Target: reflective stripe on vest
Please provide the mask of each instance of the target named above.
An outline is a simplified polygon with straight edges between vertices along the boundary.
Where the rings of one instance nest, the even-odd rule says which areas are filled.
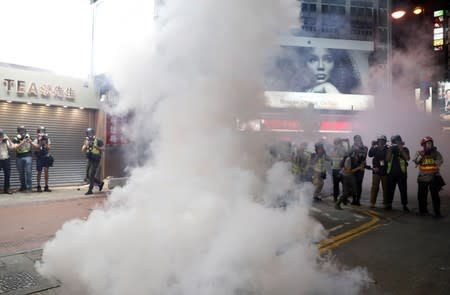
[[[419,171],[422,172],[438,172],[438,166],[436,160],[434,159],[430,156],[424,156],[424,157],[419,165]]]
[[[25,144],[21,146],[16,149],[16,152],[19,154],[29,153],[31,150],[31,144]]]
[[[88,148],[88,153],[90,153],[94,155],[100,155],[100,150],[98,148],[97,138],[95,138],[93,144],[92,148],[90,151]]]

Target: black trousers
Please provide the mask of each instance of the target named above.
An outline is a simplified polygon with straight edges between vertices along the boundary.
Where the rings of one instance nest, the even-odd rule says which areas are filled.
[[[392,205],[393,200],[396,186],[398,186],[400,192],[402,205],[406,206],[408,202],[407,189],[407,174],[403,173],[398,173],[400,174],[388,174],[388,196],[386,204],[388,206]]]
[[[440,215],[440,200],[438,187],[432,182],[424,182],[418,181],[418,194],[419,212],[422,213],[428,213],[427,204],[427,200],[428,190],[430,191],[431,195],[432,202],[435,215]]]
[[[341,170],[339,169],[333,169],[332,171],[333,189],[333,195],[335,202],[339,196],[340,192],[340,183],[342,183],[342,176],[340,173]]]
[[[356,197],[355,202],[359,202],[361,198],[362,190],[362,186],[364,175],[364,171],[358,171],[354,173],[355,180],[356,182],[356,193],[353,195]]]
[[[101,181],[96,176],[100,165],[100,161],[95,161],[89,160],[87,169],[89,177],[89,191],[92,191],[94,185],[100,185],[101,183]]]
[[[9,190],[10,186],[10,176],[11,170],[10,159],[3,159],[5,160],[0,160],[0,170],[2,170],[4,174],[4,181],[3,190],[4,192]]]

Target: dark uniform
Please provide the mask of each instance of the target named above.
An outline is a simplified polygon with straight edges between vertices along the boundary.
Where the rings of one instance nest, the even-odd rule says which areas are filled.
[[[358,154],[360,150],[358,147],[353,147],[350,155],[345,158],[344,162],[344,166],[342,170],[343,186],[343,194],[339,198],[335,206],[336,209],[342,209],[340,206],[342,203],[347,204],[348,197],[352,196],[353,202],[354,204],[357,199],[357,186],[355,174],[360,171],[365,169],[365,163],[360,163],[358,158]]]
[[[88,128],[86,132],[87,136],[84,144],[82,150],[86,152],[86,156],[88,160],[88,164],[87,168],[89,179],[89,190],[84,194],[88,195],[93,194],[94,185],[98,185],[100,192],[105,184],[96,177],[98,170],[100,166],[101,154],[101,150],[100,148],[104,145],[102,140],[96,137],[92,128]]]
[[[352,147],[356,154],[356,165],[366,167],[366,161],[368,150],[368,148],[363,144],[362,139],[360,135],[354,135],[354,143]],[[352,205],[360,206],[360,202],[362,191],[362,185],[364,177],[365,169],[360,169],[355,171],[354,175],[356,183],[356,193],[355,198],[352,202]]]
[[[396,186],[398,185],[401,197],[401,202],[403,206],[403,210],[406,212],[409,212],[409,208],[407,206],[408,201],[407,190],[407,170],[408,162],[410,158],[410,153],[408,148],[404,147],[404,143],[399,135],[391,136],[391,142],[392,144],[389,148],[387,152],[387,158],[388,164],[387,168],[388,184],[388,197],[385,205],[385,209],[390,210],[392,209],[392,204]]]
[[[370,199],[371,207],[375,207],[380,185],[381,182],[383,193],[383,204],[386,205],[388,189],[387,180],[387,162],[386,157],[388,148],[386,144],[387,140],[386,136],[380,135],[370,149],[368,153],[368,156],[373,158],[372,163],[372,173],[373,173]]]

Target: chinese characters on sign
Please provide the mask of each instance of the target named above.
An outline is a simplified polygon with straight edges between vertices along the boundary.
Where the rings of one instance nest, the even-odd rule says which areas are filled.
[[[107,116],[106,125],[107,132],[106,137],[106,143],[112,145],[126,144],[129,142],[127,137],[126,136],[124,131],[124,127],[128,124],[129,118],[129,116],[113,116],[109,115]]]
[[[67,87],[63,87],[59,85],[53,86],[49,84],[44,84],[38,85],[34,82],[27,83],[26,81],[9,79],[4,79],[3,82],[7,96],[8,95],[16,93],[15,94],[22,97],[26,95],[30,97],[37,97],[48,98],[52,97],[57,98],[62,100],[73,101],[75,100],[75,92],[73,88]]]

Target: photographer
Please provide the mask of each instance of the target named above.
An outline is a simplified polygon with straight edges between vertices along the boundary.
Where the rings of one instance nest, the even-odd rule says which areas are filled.
[[[85,152],[88,160],[88,165],[87,169],[89,177],[89,188],[85,195],[93,194],[93,188],[95,184],[98,185],[100,192],[102,190],[104,183],[99,180],[96,176],[100,165],[101,156],[101,152],[104,151],[104,146],[103,141],[95,136],[94,128],[87,128],[85,141],[82,147],[82,152]]]
[[[356,166],[369,167],[366,165],[366,161],[368,149],[363,143],[361,135],[355,135],[353,139],[354,139],[354,143],[352,149],[356,154],[355,156],[357,161]],[[365,171],[364,169],[360,169],[356,171],[355,170],[354,174],[356,185],[356,191],[355,198],[351,203],[352,205],[361,206],[360,202],[362,191],[362,185],[364,177]]]
[[[392,204],[395,191],[395,187],[398,185],[401,197],[401,202],[403,206],[403,211],[408,212],[410,211],[407,205],[408,201],[407,192],[407,169],[408,163],[407,163],[410,159],[410,153],[407,147],[405,147],[400,135],[395,135],[391,137],[391,147],[387,151],[386,160],[387,158],[388,197],[386,201],[385,208],[387,210],[392,210]]]
[[[417,181],[418,183],[418,192],[419,214],[424,215],[428,214],[427,203],[427,199],[428,191],[430,191],[434,213],[434,218],[442,218],[440,207],[440,199],[439,192],[445,184],[445,182],[440,173],[440,167],[443,163],[443,158],[441,154],[434,145],[434,139],[428,136],[425,136],[420,143],[423,149],[416,152],[416,155],[414,161],[419,170]]]
[[[388,187],[387,182],[387,162],[386,157],[388,148],[386,144],[387,142],[387,137],[384,135],[378,135],[377,140],[372,142],[372,145],[369,151],[368,156],[373,158],[372,163],[372,171],[373,175],[372,180],[371,194],[370,196],[371,208],[375,207],[380,185],[381,182],[383,193],[383,204],[386,204],[387,200]]]
[[[353,146],[350,152],[344,159],[343,168],[341,172],[343,180],[343,192],[336,203],[334,207],[339,210],[343,209],[339,206],[342,204],[346,205],[348,201],[348,197],[352,196],[352,204],[358,200],[357,191],[357,184],[355,174],[365,170],[365,162],[361,162],[359,154],[361,150],[360,147]]]
[[[11,194],[10,189],[9,191],[10,185],[10,172],[11,168],[10,163],[9,150],[13,150],[13,145],[8,136],[4,133],[2,129],[0,129],[0,170],[3,170],[4,176],[4,180],[3,193],[6,194]]]
[[[20,125],[17,129],[17,135],[13,139],[14,147],[16,151],[16,164],[18,171],[21,185],[19,191],[31,192],[32,188],[32,140],[25,127]]]
[[[342,178],[341,171],[343,167],[344,161],[345,156],[349,153],[350,148],[349,139],[347,138],[338,138],[340,137],[334,139],[333,144],[334,144],[333,149],[331,153],[332,165],[332,170],[333,192],[333,198],[336,203],[340,193],[340,183],[342,183]],[[347,144],[344,147],[344,141]]]
[[[331,160],[327,155],[325,151],[324,146],[322,142],[317,142],[315,145],[315,153],[312,154],[310,158],[310,166],[312,170],[312,179],[314,187],[313,200],[315,201],[319,201],[323,200],[319,197],[324,185],[324,179],[326,179],[326,162]]]
[[[41,126],[37,128],[37,137],[32,143],[35,149],[36,160],[37,176],[37,192],[42,192],[41,184],[41,176],[43,168],[44,170],[44,178],[45,184],[44,191],[51,192],[48,185],[49,175],[49,169],[52,165],[53,159],[50,155],[49,152],[51,148],[51,142],[46,131],[45,127]]]

